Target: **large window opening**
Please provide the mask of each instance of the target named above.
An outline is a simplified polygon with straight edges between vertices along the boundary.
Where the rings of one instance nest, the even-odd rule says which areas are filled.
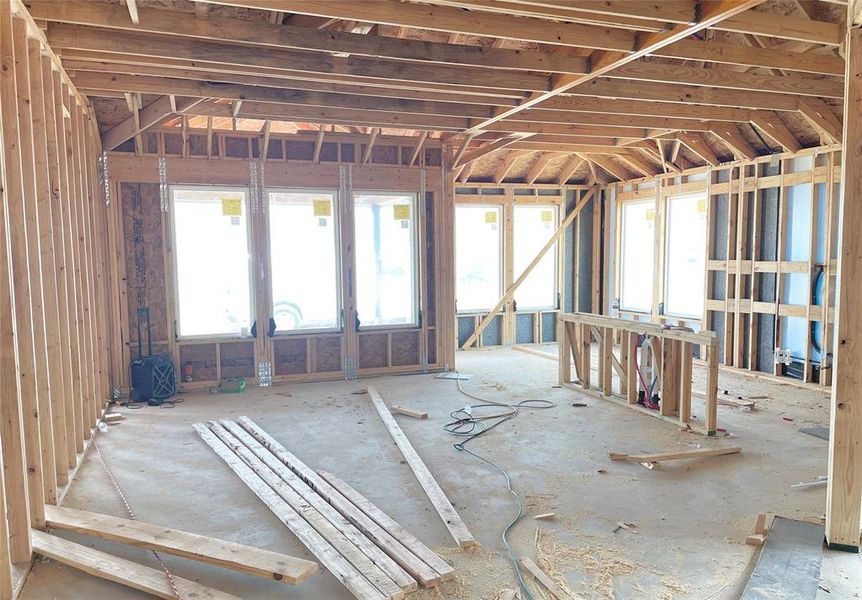
[[[276,332],[286,332],[310,330],[337,330],[340,325],[339,276],[336,193],[332,191],[294,190],[275,190],[269,192],[269,232],[272,315]]]
[[[503,294],[502,285],[502,207],[494,206],[460,205],[455,207],[456,283],[456,303],[458,312],[474,312],[487,311],[494,307]]]
[[[513,215],[513,229],[514,275],[517,280],[552,236],[558,225],[558,207],[554,205],[515,205]],[[521,310],[557,308],[558,299],[558,276],[557,245],[555,242],[516,291],[514,297],[517,309]]]
[[[669,315],[699,319],[703,317],[704,301],[705,253],[707,201],[704,195],[671,196],[667,201],[667,236],[664,313]]]
[[[655,200],[650,200],[624,202],[622,206],[620,300],[620,308],[624,310],[649,313],[652,308],[654,263],[655,219]]]
[[[361,327],[414,326],[418,324],[416,198],[415,194],[377,192],[373,193],[355,193],[354,198],[354,229],[356,265],[356,305]]]
[[[227,336],[247,336],[251,327],[252,317],[248,211],[246,190],[237,188],[183,188],[172,188],[173,247],[177,312],[177,336],[182,337]]]

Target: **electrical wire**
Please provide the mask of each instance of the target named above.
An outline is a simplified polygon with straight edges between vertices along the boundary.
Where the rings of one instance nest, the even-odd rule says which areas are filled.
[[[453,445],[456,450],[464,452],[493,467],[503,475],[508,493],[512,495],[517,505],[517,512],[514,517],[504,528],[501,534],[501,539],[511,562],[525,600],[534,600],[534,596],[526,584],[517,559],[508,539],[509,532],[524,515],[523,502],[512,486],[511,479],[505,469],[493,461],[466,448],[466,444],[496,428],[500,425],[516,417],[522,408],[545,409],[556,407],[555,403],[549,400],[529,399],[512,404],[485,399],[465,391],[461,385],[459,374],[455,371],[455,380],[459,392],[480,403],[466,406],[451,412],[452,421],[444,425],[444,430],[451,434],[465,439]],[[475,410],[481,411],[494,408],[501,409],[494,413],[478,416],[474,415]]]

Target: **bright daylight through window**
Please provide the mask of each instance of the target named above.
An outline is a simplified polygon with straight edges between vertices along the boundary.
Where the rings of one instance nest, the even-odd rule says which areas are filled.
[[[339,274],[336,196],[334,191],[292,190],[269,191],[269,234],[272,299],[272,314],[277,332],[318,329],[336,329],[340,326]]]
[[[489,310],[495,305],[502,295],[502,208],[497,206],[458,205],[455,209],[456,296],[456,304],[458,312],[473,312]]]
[[[548,241],[558,227],[558,209],[556,205],[515,205],[514,210],[514,238],[513,242],[514,258],[514,277],[519,277]],[[514,297],[518,310],[557,307],[557,244],[553,244],[533,270],[516,291]]]
[[[176,284],[177,318],[177,332],[180,337],[225,336],[245,336],[249,334],[251,323],[250,264],[247,196],[245,188],[173,188],[172,193],[172,212]]]
[[[415,208],[416,198],[414,194],[379,192],[375,193],[358,193],[354,195],[357,312],[361,327],[417,325],[418,319],[417,270],[416,266],[417,236]]]

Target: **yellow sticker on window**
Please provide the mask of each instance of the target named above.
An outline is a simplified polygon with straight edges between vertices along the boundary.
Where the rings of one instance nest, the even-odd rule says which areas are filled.
[[[541,213],[541,222],[546,223],[552,223],[553,219],[553,211],[551,210],[543,210]]]
[[[327,217],[331,216],[332,212],[331,201],[327,199],[312,199],[313,207],[313,215],[317,217]]]
[[[649,221],[654,221],[655,217],[655,210],[653,209],[648,209],[646,212],[646,220]]]
[[[242,198],[227,197],[229,198],[221,198],[222,216],[242,216]]]
[[[398,204],[393,206],[394,212],[394,220],[410,220],[410,204]]]
[[[707,212],[707,204],[706,199],[699,199],[697,202],[697,212],[702,214]]]
[[[488,224],[496,224],[497,222],[497,212],[495,211],[489,211],[485,212],[485,223]]]

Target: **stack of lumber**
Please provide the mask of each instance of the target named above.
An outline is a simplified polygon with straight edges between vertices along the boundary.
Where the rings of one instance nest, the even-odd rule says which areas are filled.
[[[192,425],[198,434],[234,472],[355,597],[370,600],[397,599],[420,587],[432,587],[455,576],[452,567],[344,482],[327,473],[318,473],[308,467],[246,416],[234,421],[225,420]]]

